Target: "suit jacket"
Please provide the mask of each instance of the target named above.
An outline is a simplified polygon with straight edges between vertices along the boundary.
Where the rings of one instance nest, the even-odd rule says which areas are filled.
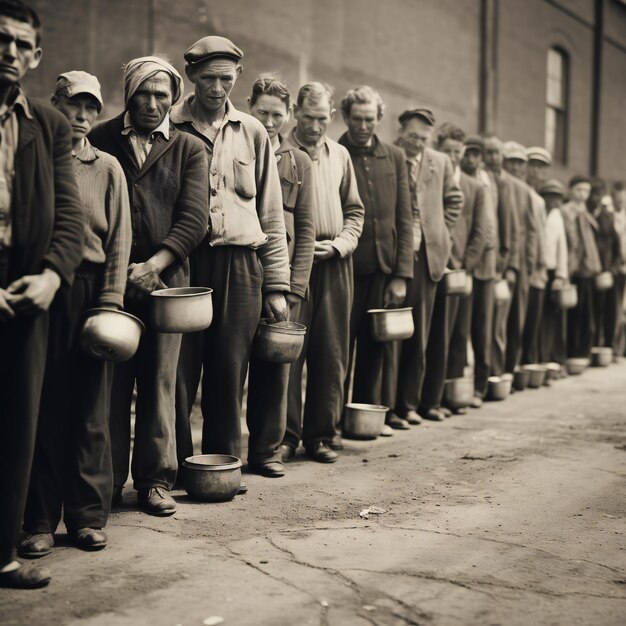
[[[473,274],[474,278],[484,281],[492,280],[496,278],[496,271],[498,240],[498,229],[499,225],[497,211],[497,187],[494,194],[493,186],[496,184],[484,170],[478,170],[472,178],[482,185],[484,193],[485,216],[486,232],[486,244],[481,257],[478,261],[474,269]]]
[[[379,270],[385,274],[411,279],[413,275],[412,213],[409,191],[408,175],[404,152],[400,149],[382,142],[374,135],[372,149],[368,151],[366,164],[363,157],[364,150],[353,145],[346,134],[337,141],[349,151],[354,166],[359,194],[364,205],[365,211],[363,230],[357,247],[353,255],[354,271],[356,275],[367,275]]]
[[[452,164],[448,156],[429,148],[424,148],[422,155],[423,160],[417,185],[418,204],[423,235],[422,242],[422,250],[426,253],[431,279],[436,282],[440,281],[449,262],[451,248],[450,231],[460,214],[463,198],[461,190],[455,181]]]
[[[490,222],[485,201],[485,189],[480,181],[461,172],[460,177],[460,188],[463,194],[463,202],[461,214],[451,229],[452,243],[451,264],[454,269],[465,269],[472,275],[488,244],[492,245],[490,228]]]
[[[169,141],[158,135],[143,166],[138,168],[128,136],[122,135],[124,115],[121,115],[97,126],[88,137],[94,146],[116,157],[124,170],[129,190],[133,236],[130,263],[145,262],[161,248],[167,248],[175,255],[176,261],[162,273],[162,280],[169,286],[187,286],[189,273],[188,255],[207,236],[208,214],[208,163],[205,146],[199,139],[176,129],[171,123]]]
[[[598,228],[596,232],[596,238],[597,246],[603,271],[610,271],[617,275],[623,264],[620,239],[615,226],[615,216],[604,207],[596,211],[594,215],[598,224]]]
[[[547,217],[545,202],[541,196],[531,187],[531,197],[533,216],[537,231],[536,240],[535,238],[536,253],[534,257],[534,263],[529,278],[529,282],[530,286],[538,289],[545,289],[548,279],[546,261],[546,239]]]
[[[66,284],[72,283],[74,271],[82,259],[85,230],[85,218],[73,171],[71,151],[71,128],[63,115],[48,105],[37,101],[27,100],[32,118],[27,117],[21,108],[17,107],[19,130],[18,144],[15,155],[11,210],[12,238],[9,266],[9,282],[28,274],[38,274],[47,267],[55,270]]]

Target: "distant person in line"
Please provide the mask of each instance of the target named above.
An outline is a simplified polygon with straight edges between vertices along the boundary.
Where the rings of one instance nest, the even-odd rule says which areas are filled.
[[[624,293],[626,282],[626,186],[623,181],[619,181],[614,184],[612,191],[612,196],[614,211],[615,228],[618,234],[620,241],[620,247],[623,263],[615,277],[616,284],[615,299],[616,330],[613,347],[615,359],[624,355],[626,348],[624,322]]]

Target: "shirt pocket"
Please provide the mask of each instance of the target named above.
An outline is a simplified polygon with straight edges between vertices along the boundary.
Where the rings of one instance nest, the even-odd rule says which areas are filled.
[[[234,175],[234,187],[235,191],[240,197],[248,199],[254,198],[256,195],[255,168],[255,158],[245,159],[241,159],[236,157],[233,159]]]
[[[284,209],[289,212],[293,212],[296,205],[300,184],[298,180],[288,175],[280,177],[281,190]]]

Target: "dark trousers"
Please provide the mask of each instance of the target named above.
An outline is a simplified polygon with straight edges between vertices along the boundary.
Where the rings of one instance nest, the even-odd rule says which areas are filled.
[[[0,348],[2,357],[0,361],[0,490],[2,501],[0,508],[0,568],[12,561],[21,526],[27,495],[35,444],[41,392],[43,381],[46,357],[49,317],[47,313],[31,316],[26,316],[0,323]],[[8,268],[5,255],[4,260],[0,258],[0,288],[8,287]]]
[[[456,314],[450,338],[447,371],[447,378],[453,379],[463,377],[465,368],[468,362],[467,353],[467,349],[472,321],[473,293],[469,295],[457,297],[458,302]]]
[[[190,257],[192,285],[212,287],[214,315],[212,325],[204,331],[186,334],[183,339],[179,363],[176,396],[176,424],[178,457],[181,462],[193,453],[190,416],[200,382],[202,371],[201,407],[203,419],[202,440],[202,453],[228,454],[241,457],[241,420],[243,391],[253,338],[261,315],[263,270],[257,252],[249,248],[234,246],[211,247],[204,241]]]
[[[518,276],[512,292],[511,306],[507,322],[507,336],[505,366],[505,371],[511,374],[520,363],[522,354],[523,335],[528,305],[528,301],[529,287],[526,275],[520,272]]]
[[[506,361],[508,334],[508,320],[511,310],[512,300],[498,301],[494,298],[493,321],[493,336],[491,358],[491,375],[500,376],[506,372]]]
[[[626,275],[622,273],[618,273],[615,278],[615,286],[612,297],[614,301],[610,303],[607,322],[609,327],[612,331],[613,340],[612,344],[614,355],[621,356],[624,354],[624,313],[623,306],[624,292],[626,280]]]
[[[24,521],[25,531],[32,533],[54,533],[63,514],[67,528],[73,530],[86,527],[101,528],[105,526],[110,508],[113,481],[109,427],[109,410],[112,375],[112,364],[97,360],[85,354],[79,345],[82,316],[84,311],[97,305],[102,270],[82,267],[78,270],[72,288],[62,285],[51,308],[48,353],[41,404],[35,454]]]
[[[435,300],[430,330],[428,338],[426,354],[426,370],[418,409],[423,412],[440,407],[443,395],[447,369],[450,339],[455,321],[457,316],[459,296],[446,296],[445,282],[443,280],[437,284]]]
[[[373,341],[369,317],[367,313],[368,309],[376,309],[383,308],[384,293],[389,277],[381,272],[377,271],[371,274],[354,276],[354,297],[350,321],[349,367],[345,385],[345,399],[349,398],[350,375],[354,366],[354,374],[352,388],[352,401],[358,403],[381,404],[381,390],[384,342]]]
[[[601,291],[595,290],[594,299],[594,312],[596,323],[596,330],[594,340],[594,345],[614,348],[618,334],[618,321],[621,321],[621,314],[624,284],[624,274],[616,274],[613,287],[607,290]]]
[[[414,263],[414,279],[407,284],[406,306],[413,306],[413,316],[415,331],[412,337],[403,341],[399,344],[395,343],[389,345],[385,367],[391,368],[388,373],[389,379],[387,385],[397,381],[397,387],[395,403],[386,406],[395,407],[395,411],[399,416],[404,417],[408,411],[419,409],[426,368],[426,353],[437,289],[437,283],[433,281],[430,275],[425,250]]]
[[[482,398],[487,394],[487,380],[490,374],[491,366],[495,302],[494,293],[494,280],[479,280],[475,278],[473,284],[471,326],[471,338],[474,355],[474,381],[476,395]]]
[[[546,287],[543,307],[542,320],[539,343],[539,356],[540,362],[554,362],[564,365],[566,360],[567,326],[567,312],[559,307],[552,296],[552,284],[554,280],[555,270],[548,270],[548,281]]]
[[[539,338],[543,315],[545,289],[541,289],[531,286],[529,289],[528,304],[524,329],[523,338],[522,357],[521,362],[524,364],[533,364],[539,362]]]
[[[578,295],[578,302],[577,306],[569,310],[567,322],[567,353],[569,357],[590,357],[596,330],[596,325],[594,311],[594,301],[595,291],[593,278],[572,277],[572,282],[577,285]]]
[[[300,304],[299,320],[308,328],[301,357],[291,366],[289,383],[287,423],[285,442],[292,446],[297,447],[301,438],[305,447],[310,447],[318,442],[331,440],[336,433],[343,407],[345,378],[347,374],[350,327],[350,315],[354,293],[352,259],[335,257],[313,265],[310,281],[309,299]],[[303,413],[302,406],[303,367],[307,363],[306,396]]]

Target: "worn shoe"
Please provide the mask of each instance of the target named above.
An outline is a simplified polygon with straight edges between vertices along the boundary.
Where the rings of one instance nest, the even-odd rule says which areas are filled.
[[[332,450],[339,451],[344,449],[344,448],[341,436],[337,435],[335,435],[331,440],[326,442],[327,447],[328,447]]]
[[[54,539],[52,533],[39,533],[30,535],[20,542],[18,549],[18,554],[23,557],[28,558],[40,558],[50,554],[54,545]]]
[[[296,452],[295,448],[289,444],[285,443],[281,443],[278,450],[282,459],[283,463],[291,459],[295,456]]]
[[[394,435],[393,430],[388,424],[384,424],[382,430],[380,434],[380,436],[386,437],[390,437]]]
[[[408,411],[405,417],[405,421],[410,425],[418,425],[422,423],[422,419],[418,414],[416,411],[412,410]]]
[[[467,413],[467,408],[463,408],[465,407],[461,408],[457,408],[452,410],[452,414],[455,415],[466,415]]]
[[[167,516],[176,513],[176,504],[166,488],[162,486],[155,486],[147,489],[140,489],[137,494],[139,504],[146,513],[157,516]]]
[[[386,418],[386,424],[390,426],[392,429],[403,430],[409,430],[410,428],[409,424],[406,420],[401,418],[393,413],[389,413]]]
[[[430,409],[420,413],[423,418],[432,421],[438,421],[440,422],[445,420],[445,416],[440,410],[436,409]]]
[[[483,405],[483,401],[481,397],[479,396],[474,396],[474,397],[471,402],[470,405],[471,408],[478,409],[482,407]]]
[[[285,476],[285,469],[283,463],[278,461],[269,461],[271,462],[259,463],[249,463],[248,466],[249,471],[262,476],[273,478]]]
[[[107,544],[107,535],[100,529],[88,528],[86,527],[77,529],[68,533],[75,546],[86,551],[95,551],[103,549]]]
[[[20,564],[16,569],[4,572],[0,572],[0,588],[25,589],[34,589],[47,586],[51,579],[51,574],[47,569],[35,567],[31,565]]]
[[[319,442],[306,449],[307,456],[316,462],[325,463],[332,463],[336,461],[338,457],[337,453],[332,450],[323,442]]]

